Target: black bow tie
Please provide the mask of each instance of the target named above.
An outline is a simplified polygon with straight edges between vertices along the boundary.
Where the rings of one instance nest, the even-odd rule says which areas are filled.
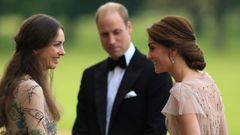
[[[109,58],[108,63],[109,61],[109,69],[112,70],[117,66],[121,67],[123,70],[126,66],[126,61],[124,55],[122,56],[117,60],[113,60],[112,58]]]

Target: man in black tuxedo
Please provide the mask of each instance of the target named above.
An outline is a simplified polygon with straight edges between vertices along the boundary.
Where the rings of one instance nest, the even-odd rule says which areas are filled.
[[[142,54],[135,47],[131,41],[132,26],[130,21],[129,21],[127,9],[121,4],[112,2],[109,2],[99,7],[96,13],[96,22],[101,42],[103,47],[109,55],[110,57],[92,66],[84,71],[78,96],[77,115],[72,131],[72,135],[166,135],[165,119],[161,112],[169,96],[169,91],[172,86],[172,81],[168,73],[155,74],[153,64]]]

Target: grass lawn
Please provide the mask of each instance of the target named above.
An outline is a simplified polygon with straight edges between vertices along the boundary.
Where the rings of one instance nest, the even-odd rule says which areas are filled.
[[[55,76],[54,88],[56,88],[55,94],[59,102],[62,106],[63,110],[63,115],[62,119],[59,123],[59,129],[65,132],[70,132],[75,116],[75,112],[77,100],[77,95],[80,83],[80,78],[82,74],[83,69],[96,62],[99,60],[104,58],[105,54],[101,53],[97,55],[93,55],[96,53],[90,53],[88,54],[84,51],[79,50],[79,53],[72,51],[67,54],[62,60],[55,72]],[[229,130],[229,134],[240,134],[239,125],[240,118],[239,116],[240,112],[240,108],[238,107],[239,99],[238,97],[240,93],[237,85],[240,78],[240,73],[239,71],[240,67],[240,63],[236,63],[238,57],[233,57],[225,55],[220,57],[218,56],[212,56],[207,58],[207,66],[206,71],[209,72],[216,82],[221,92],[223,100],[225,105],[225,109]]]
[[[57,68],[54,73],[54,86],[53,84],[54,93],[62,111],[62,117],[58,124],[59,135],[70,135],[73,122],[75,118],[76,112],[77,96],[80,84],[80,80],[84,69],[89,66],[103,59],[107,56],[101,47],[96,30],[94,18],[85,18],[76,28],[77,39],[69,41],[66,38],[66,55],[61,60]],[[240,89],[238,85],[240,78],[240,64],[239,60],[240,54],[239,52],[240,48],[235,44],[240,42],[239,35],[240,35],[240,31],[237,24],[240,20],[236,20],[232,21],[229,21],[229,25],[227,33],[226,46],[227,44],[225,51],[219,53],[217,50],[210,46],[215,45],[211,40],[208,29],[206,31],[199,39],[199,43],[204,51],[207,63],[206,71],[212,76],[218,85],[225,105],[225,109],[228,125],[230,135],[236,135],[240,134],[239,125],[240,127],[240,108],[238,104],[240,101],[239,94],[240,96]],[[147,53],[147,45],[146,47],[147,39],[145,29],[148,26],[153,22],[157,21],[158,17],[154,17],[136,18],[132,20],[134,25],[133,37],[133,41],[142,52]],[[0,41],[0,77],[13,49],[8,47],[4,47]],[[4,48],[4,53],[1,49]],[[66,35],[70,37],[73,35]],[[64,28],[67,29],[68,25]]]

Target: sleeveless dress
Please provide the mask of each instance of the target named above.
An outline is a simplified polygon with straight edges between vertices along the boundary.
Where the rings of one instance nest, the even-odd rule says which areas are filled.
[[[57,133],[56,126],[55,122],[51,120],[52,118],[49,112],[43,92],[42,88],[33,80],[32,80],[30,76],[25,76],[21,81],[18,87],[15,91],[13,100],[8,104],[7,113],[7,117],[8,123],[6,127],[6,134],[9,135],[27,135],[31,134],[44,135],[56,135]]]
[[[165,106],[161,112],[166,116],[166,126],[170,134],[171,135],[179,135],[179,125],[175,117],[179,115],[196,114],[198,122],[200,127],[201,135],[226,135],[228,134],[224,112],[223,102],[222,101],[219,90],[215,83],[208,73],[202,71],[198,77],[191,80],[175,83],[173,87],[170,91],[170,96]]]

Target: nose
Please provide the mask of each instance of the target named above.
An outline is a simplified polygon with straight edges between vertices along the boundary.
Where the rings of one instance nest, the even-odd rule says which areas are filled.
[[[59,49],[59,55],[64,56],[65,54],[65,50],[63,46],[63,44]]]
[[[110,34],[109,37],[109,42],[110,44],[114,44],[116,41],[115,36],[112,34]]]
[[[148,51],[147,58],[147,59],[151,60],[151,56],[149,52]]]

